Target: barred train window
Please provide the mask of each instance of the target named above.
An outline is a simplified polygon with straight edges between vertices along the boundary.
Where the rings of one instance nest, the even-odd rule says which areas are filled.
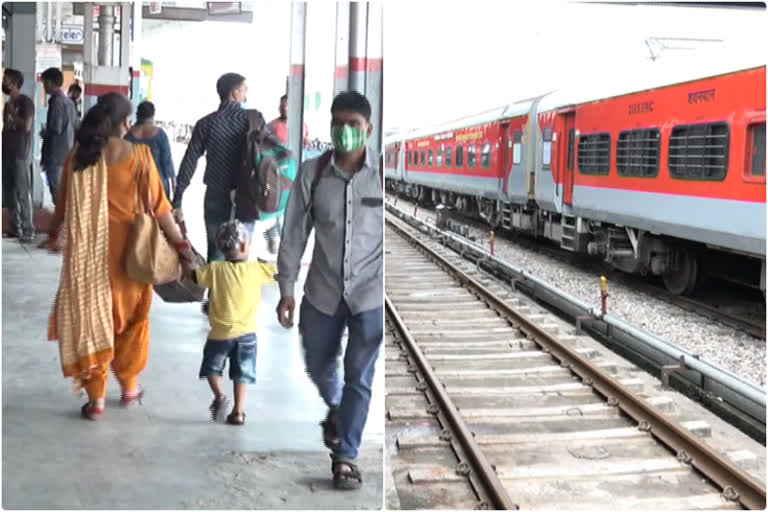
[[[594,175],[608,175],[610,170],[610,151],[611,147],[610,134],[606,133],[599,133],[595,134],[581,135],[578,144],[578,157],[577,162],[579,171],[583,174]]]
[[[438,167],[442,167],[443,157],[443,150],[441,147],[437,152],[437,159],[436,166]]]
[[[433,150],[431,149],[429,150],[428,151],[428,165],[429,167],[433,167]]]
[[[450,146],[445,149],[445,166],[449,169],[452,165],[452,152],[453,148]]]
[[[552,138],[552,128],[545,128],[543,139],[542,154],[542,163],[543,167],[551,167]]]
[[[766,123],[764,122],[761,124],[754,124],[749,126],[748,133],[748,144],[751,144],[750,152],[751,160],[750,172],[751,176],[765,176],[766,156]]]
[[[719,181],[726,177],[728,164],[729,132],[728,124],[724,122],[681,126],[674,127],[670,136],[668,165],[671,178],[690,180]]]
[[[425,151],[423,150],[421,150],[421,155],[420,163],[421,167],[425,167]]]
[[[456,167],[458,168],[462,168],[463,166],[463,145],[458,145],[456,149]]]
[[[619,176],[626,177],[657,177],[659,168],[660,140],[660,134],[659,129],[652,129],[625,131],[619,134],[616,151],[616,165]]]
[[[481,154],[481,164],[483,168],[489,168],[491,163],[491,144],[487,142],[482,145]]]
[[[521,139],[522,135],[521,131],[515,131],[513,135],[513,165],[517,165],[521,163],[522,154],[522,150]]]
[[[467,159],[468,167],[473,169],[476,165],[476,144],[472,144],[468,146],[467,151]]]

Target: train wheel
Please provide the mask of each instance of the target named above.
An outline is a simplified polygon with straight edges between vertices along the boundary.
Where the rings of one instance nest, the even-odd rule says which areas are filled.
[[[668,291],[675,295],[691,295],[695,289],[698,279],[699,270],[698,259],[695,254],[688,250],[681,250],[678,254],[678,264],[676,269],[663,274],[663,280]]]

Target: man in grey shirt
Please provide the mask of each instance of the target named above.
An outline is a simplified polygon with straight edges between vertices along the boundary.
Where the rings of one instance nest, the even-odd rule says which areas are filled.
[[[75,105],[65,94],[61,88],[63,84],[63,73],[57,68],[48,68],[41,74],[41,78],[45,92],[50,96],[46,124],[40,134],[43,139],[41,151],[41,165],[46,174],[51,195],[54,205],[56,204],[58,188],[63,165],[66,157],[73,145],[78,117]]]
[[[310,233],[315,228],[315,244],[301,306],[299,328],[304,349],[307,372],[330,410],[322,424],[325,445],[332,450],[334,486],[339,489],[358,489],[363,480],[355,463],[368,413],[375,366],[383,336],[383,191],[379,156],[365,144],[372,129],[370,122],[371,108],[367,98],[356,92],[347,90],[333,100],[331,130],[335,150],[302,164],[293,186],[287,208],[278,256],[278,281],[282,295],[277,310],[279,322],[286,328],[292,327],[295,306],[294,289],[299,273],[301,260]],[[344,382],[338,377],[338,358],[345,326],[349,332],[344,359]]]

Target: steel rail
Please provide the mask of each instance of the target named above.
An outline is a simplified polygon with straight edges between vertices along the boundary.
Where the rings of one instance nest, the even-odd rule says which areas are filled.
[[[609,404],[617,406],[663,444],[677,454],[678,459],[691,465],[720,487],[726,496],[739,502],[748,509],[763,510],[766,506],[766,493],[761,484],[717,453],[699,441],[689,432],[676,423],[666,417],[596,366],[523,315],[513,309],[479,282],[466,274],[415,237],[387,218],[387,223],[407,240],[431,258],[459,281],[473,291],[492,308],[509,319],[516,327],[562,363],[566,363],[571,371],[607,399]]]
[[[387,312],[392,322],[414,358],[430,389],[434,394],[445,414],[459,441],[471,459],[471,463],[476,473],[485,487],[485,491],[493,503],[494,508],[498,510],[517,510],[518,508],[509,497],[503,484],[481,449],[432,367],[416,343],[388,295],[385,295],[385,304]]]
[[[520,282],[530,282],[535,288],[549,292],[577,310],[578,315],[588,315],[592,321],[603,323],[650,347],[659,351],[673,361],[677,361],[684,355],[687,366],[722,386],[733,391],[760,406],[764,409],[766,404],[766,394],[765,390],[747,381],[730,371],[706,360],[700,359],[698,355],[629,324],[610,314],[602,315],[599,309],[557,288],[545,281],[526,271],[490,254],[486,249],[475,243],[429,225],[407,213],[387,205],[390,214],[395,216],[407,223],[416,222],[431,235],[435,233],[442,239],[454,242],[462,247],[460,253],[464,256],[466,252],[476,254],[484,262],[493,263],[510,275],[517,277]],[[760,417],[764,418],[764,411]]]

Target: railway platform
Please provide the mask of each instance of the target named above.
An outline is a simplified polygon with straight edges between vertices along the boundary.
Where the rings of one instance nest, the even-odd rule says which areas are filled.
[[[379,361],[360,460],[365,482],[360,492],[340,493],[332,489],[330,462],[318,424],[325,414],[325,407],[305,373],[297,328],[286,330],[278,325],[274,311],[280,295],[276,285],[264,287],[258,337],[258,383],[248,390],[247,423],[241,428],[212,423],[209,416],[210,390],[197,376],[208,325],[197,304],[165,304],[156,295],[152,305],[150,359],[140,382],[147,391],[142,403],[125,410],[119,406],[119,390],[113,378],[108,385],[107,409],[101,423],[80,420],[79,407],[86,399],[73,396],[70,380],[62,378],[57,344],[46,341],[47,320],[58,282],[60,258],[30,246],[26,250],[13,239],[5,239],[2,248],[3,508],[31,509],[156,509],[179,508],[204,509],[379,509],[382,503],[383,385],[383,356]],[[203,160],[185,198],[184,208],[193,244],[204,252],[202,168]],[[254,236],[252,255],[266,255],[264,237]],[[174,147],[174,160],[179,163],[184,147]],[[303,261],[308,262],[312,248],[310,243]]]

